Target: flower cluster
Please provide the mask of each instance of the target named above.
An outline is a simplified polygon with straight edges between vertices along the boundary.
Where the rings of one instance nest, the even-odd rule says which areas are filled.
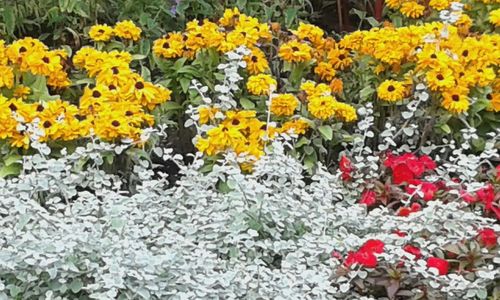
[[[91,27],[88,34],[91,39],[96,42],[107,42],[111,40],[115,36],[127,40],[138,41],[140,38],[142,30],[138,27],[130,20],[125,20],[117,23],[114,28],[105,24],[98,24]]]

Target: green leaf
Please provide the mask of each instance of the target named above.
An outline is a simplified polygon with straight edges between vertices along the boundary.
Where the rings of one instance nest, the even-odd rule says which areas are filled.
[[[15,19],[14,6],[10,5],[6,5],[6,6],[3,10],[3,19],[6,29],[6,30],[9,35],[13,35],[15,27]]]
[[[187,93],[188,90],[190,85],[191,80],[188,78],[181,78],[179,81],[180,84],[183,92],[186,93]]]
[[[449,125],[447,124],[443,124],[439,127],[444,133],[449,134],[451,133],[451,129]]]
[[[360,91],[360,96],[361,100],[367,100],[372,96],[375,91],[375,89],[370,85],[368,85]]]
[[[247,98],[241,98],[240,101],[241,106],[245,109],[250,110],[255,108],[255,103],[250,100]]]
[[[167,111],[172,110],[178,110],[183,109],[183,106],[175,102],[171,101],[161,104],[162,111],[163,110]]]
[[[141,54],[135,54],[133,55],[132,56],[132,60],[141,60],[146,58],[148,56]]]
[[[310,141],[310,140],[303,136],[302,136],[295,145],[295,148],[298,148],[304,145],[309,145]]]
[[[364,20],[366,16],[366,12],[364,11],[362,11],[354,8],[351,10],[351,14],[355,14],[356,15],[362,20]]]
[[[324,139],[328,141],[332,139],[333,137],[333,131],[331,126],[327,125],[323,125],[319,127],[318,126],[318,130]]]
[[[77,278],[73,280],[69,285],[70,290],[74,293],[78,293],[82,289],[83,285],[82,281],[78,278]]]
[[[21,156],[17,154],[9,154],[4,160],[4,164],[5,166],[9,166],[15,163],[21,163],[22,161],[22,156]]]
[[[286,9],[284,13],[285,19],[285,24],[287,28],[290,28],[292,26],[296,19],[297,18],[298,8],[290,7]]]
[[[175,61],[175,63],[173,64],[173,68],[176,72],[177,71],[183,66],[187,59],[188,58],[182,57],[184,58],[181,58]]]
[[[9,164],[11,165],[6,165],[1,168],[0,169],[0,178],[4,178],[11,175],[19,175],[22,168],[22,165],[20,164]]]
[[[151,81],[151,73],[149,69],[145,66],[141,66],[141,77],[142,77],[147,81]]]
[[[379,27],[380,25],[380,24],[376,19],[372,17],[369,17],[365,19],[372,27]]]

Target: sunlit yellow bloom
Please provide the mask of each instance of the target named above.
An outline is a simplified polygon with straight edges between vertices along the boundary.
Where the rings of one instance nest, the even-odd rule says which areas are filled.
[[[312,50],[310,46],[304,43],[294,40],[289,42],[282,44],[279,49],[279,55],[284,61],[291,62],[305,62],[311,60],[311,52]]]
[[[425,8],[425,6],[421,5],[416,2],[411,1],[409,2],[405,2],[401,5],[400,12],[405,16],[411,18],[418,18],[422,16],[424,12]]]
[[[331,81],[336,74],[336,72],[332,65],[326,62],[320,62],[314,69],[315,74],[317,74],[320,78],[321,79],[327,81]]]
[[[14,75],[12,67],[6,66],[1,66],[0,64],[0,88],[5,87],[9,88],[9,89],[13,87],[14,83]]]
[[[280,133],[286,133],[305,134],[306,132],[310,127],[309,123],[303,119],[298,119],[296,120],[288,121],[284,123],[280,129]]]
[[[311,114],[313,116],[318,119],[325,120],[329,119],[335,115],[335,107],[336,101],[333,96],[314,96],[309,99],[308,106],[308,110]]]
[[[277,86],[277,83],[275,79],[270,76],[272,75],[264,74],[259,74],[257,75],[253,75],[248,78],[247,84],[246,86],[249,92],[254,95],[269,95],[269,94],[271,90],[275,90]]]
[[[488,21],[497,27],[500,27],[500,8],[499,8],[490,12]]]
[[[500,93],[498,92],[492,92],[494,93],[489,93],[486,95],[486,99],[489,101],[489,105],[487,108],[487,110],[496,112],[500,112]]]
[[[133,22],[129,20],[119,22],[115,24],[114,31],[116,36],[124,39],[136,41],[139,40],[142,30],[133,23]]]
[[[289,116],[293,115],[294,111],[297,109],[299,101],[298,100],[294,95],[290,94],[280,94],[272,98],[271,104],[271,108],[270,108],[272,113],[277,116]]]
[[[469,107],[469,102],[466,95],[454,92],[444,92],[443,95],[443,99],[441,104],[445,109],[454,114],[459,114],[467,111]]]
[[[23,85],[19,85],[15,88],[14,92],[14,96],[18,98],[26,99],[29,94],[31,93],[31,89],[28,87]]]
[[[334,117],[344,122],[352,122],[357,120],[357,118],[356,109],[352,106],[348,104],[339,102],[335,102],[334,105]]]
[[[184,43],[183,39],[182,34],[178,33],[171,33],[166,37],[155,40],[153,47],[153,51],[155,55],[165,58],[175,58],[183,56],[184,47]]]
[[[440,90],[444,90],[452,87],[455,83],[455,78],[453,77],[453,73],[450,69],[444,68],[440,68],[442,69],[434,69],[428,72],[427,72],[426,76],[427,82],[431,90],[435,91]]]
[[[329,51],[327,57],[330,64],[336,69],[338,69],[343,70],[347,68],[351,65],[353,61],[349,54],[349,51],[345,49],[339,48],[334,48]]]
[[[448,8],[450,4],[448,0],[430,0],[429,2],[429,6],[436,10],[440,11]]]
[[[100,42],[106,42],[110,40],[113,36],[114,32],[113,28],[107,25],[99,25],[99,24],[91,27],[89,31],[89,36],[93,41]]]
[[[300,40],[305,41],[311,42],[315,45],[319,45],[321,43],[324,32],[322,29],[314,25],[308,24],[306,24],[302,22],[300,22],[298,27],[297,30],[290,30],[293,34],[297,36]]]
[[[330,88],[332,92],[338,94],[342,93],[343,89],[343,83],[342,79],[338,78],[333,78],[330,83]]]
[[[403,100],[405,93],[405,88],[403,84],[401,82],[393,80],[385,80],[385,81],[381,83],[377,89],[377,94],[380,99],[386,101],[391,102],[395,102]]]
[[[247,65],[247,69],[249,73],[253,75],[265,72],[269,69],[269,64],[266,57],[264,52],[258,48],[253,48],[252,51],[250,55],[244,57],[244,59]]]
[[[206,124],[210,122],[208,121],[214,121],[216,113],[220,111],[218,108],[212,107],[199,107],[198,110],[199,116],[199,120],[198,120],[200,124]]]
[[[232,8],[234,9],[226,9],[224,12],[223,17],[219,19],[219,23],[221,26],[228,27],[234,27],[239,21],[240,13],[237,7]]]

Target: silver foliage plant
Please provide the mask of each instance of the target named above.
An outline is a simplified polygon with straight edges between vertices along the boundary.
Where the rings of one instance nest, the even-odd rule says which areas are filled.
[[[183,176],[174,187],[169,187],[167,176],[139,163],[134,170],[141,182],[133,195],[123,187],[119,177],[104,173],[100,167],[106,154],[115,151],[115,146],[94,141],[70,154],[57,159],[38,154],[24,158],[24,170],[17,179],[0,180],[0,299],[166,299],[361,299],[350,284],[358,278],[366,278],[368,272],[357,267],[342,276],[333,276],[341,261],[331,257],[332,251],[346,252],[356,248],[368,239],[380,239],[386,243],[385,251],[378,259],[395,264],[406,254],[400,245],[411,242],[419,245],[424,253],[452,242],[475,237],[477,228],[488,226],[499,229],[492,221],[463,210],[458,203],[431,202],[425,209],[406,218],[398,217],[383,207],[367,213],[364,206],[349,203],[338,176],[330,173],[320,165],[311,183],[306,184],[302,175],[304,170],[300,162],[286,155],[287,141],[275,141],[268,152],[256,165],[253,174],[241,174],[236,156],[229,154],[208,175],[197,171],[204,163],[198,157],[187,167],[167,149],[162,149],[163,157],[177,162]],[[437,276],[419,261],[408,264],[408,281],[418,287],[413,292],[417,295],[424,288],[438,295],[454,297],[482,297],[487,286],[492,284],[499,275],[500,253],[496,253],[492,264],[471,281],[460,275]],[[221,193],[216,187],[220,181],[226,182],[228,189]],[[391,234],[396,228],[409,234],[403,238]]]

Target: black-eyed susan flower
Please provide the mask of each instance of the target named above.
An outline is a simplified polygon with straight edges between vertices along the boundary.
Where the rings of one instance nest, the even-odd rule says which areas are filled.
[[[280,46],[278,54],[280,58],[287,62],[293,63],[293,62],[297,63],[310,61],[312,57],[311,55],[312,49],[309,45],[298,41],[294,40],[289,42],[285,43]]]
[[[310,127],[309,123],[303,119],[302,118],[298,119],[284,122],[279,131],[281,133],[286,133],[291,134],[289,133],[300,134],[305,134]]]
[[[298,100],[294,95],[290,94],[280,94],[273,97],[272,97],[270,110],[274,115],[279,116],[289,116],[293,115],[294,111],[297,109],[299,101]]]
[[[5,87],[9,88],[9,89],[13,87],[14,83],[14,75],[12,67],[8,66],[0,66],[0,88]]]
[[[178,33],[171,33],[166,37],[155,40],[153,46],[153,50],[154,54],[160,57],[167,58],[167,59],[174,58],[182,57],[184,50],[184,43],[182,34]]]
[[[486,94],[485,98],[489,101],[489,104],[487,108],[488,111],[500,112],[500,93],[498,92],[493,92]]]
[[[317,46],[321,44],[324,33],[324,31],[320,28],[314,25],[308,24],[306,24],[302,22],[300,22],[298,28],[295,30],[289,30],[302,41],[310,42],[314,45]]]
[[[426,76],[427,82],[429,86],[432,91],[436,91],[440,90],[441,91],[450,88],[455,85],[455,79],[451,70],[447,68],[440,68],[438,69],[434,69],[427,72]]]
[[[401,82],[393,80],[385,80],[385,81],[381,83],[377,89],[377,94],[379,99],[390,102],[395,102],[403,100],[405,93],[406,90],[404,84]]]
[[[350,55],[348,50],[343,48],[338,47],[330,50],[327,55],[328,62],[336,69],[343,70],[347,68],[351,65],[353,61]]]
[[[114,32],[117,37],[119,37],[123,39],[136,41],[139,40],[142,30],[138,27],[133,22],[129,20],[124,20],[126,21],[117,22],[114,28]]]
[[[269,68],[269,64],[266,57],[264,52],[258,48],[253,48],[250,54],[244,57],[244,59],[246,63],[246,69],[248,70],[249,74],[253,75],[262,73],[268,70]]]
[[[429,2],[429,6],[434,9],[438,11],[440,11],[448,8],[450,4],[451,3],[447,0],[430,0]]]
[[[277,85],[277,83],[275,79],[270,75],[266,74],[259,74],[257,75],[253,75],[249,77],[246,85],[247,89],[251,94],[256,95],[269,95],[270,91],[276,89]]]
[[[102,25],[98,24],[93,26],[92,26],[89,31],[89,36],[93,41],[100,42],[106,42],[110,40],[113,36],[114,32],[113,28],[105,24]]]
[[[500,8],[490,11],[488,19],[491,24],[495,25],[495,27],[500,27]]]
[[[449,92],[444,92],[443,95],[443,99],[441,103],[442,107],[454,114],[459,114],[467,111],[469,107],[469,102],[466,95],[459,93],[451,91]]]

